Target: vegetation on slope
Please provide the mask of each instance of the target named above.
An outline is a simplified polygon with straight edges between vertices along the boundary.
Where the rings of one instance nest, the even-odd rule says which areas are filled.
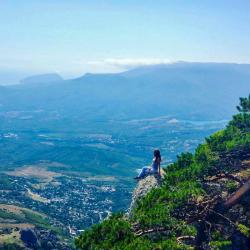
[[[119,249],[146,249],[232,249],[232,245],[238,249],[245,249],[249,241],[249,219],[247,220],[249,208],[249,185],[250,135],[250,96],[246,98],[240,98],[240,104],[237,108],[240,113],[234,116],[225,129],[214,134],[205,140],[205,144],[199,145],[194,153],[183,153],[177,157],[177,161],[165,168],[165,173],[161,187],[154,189],[138,202],[129,219],[122,215],[115,215],[86,231],[76,239],[76,246],[82,250]]]
[[[0,249],[26,249],[25,246],[29,247],[36,249],[44,249],[48,246],[47,243],[50,242],[55,245],[57,244],[57,249],[72,249],[66,246],[65,241],[66,237],[65,233],[61,228],[52,226],[49,218],[44,214],[22,207],[14,205],[4,204],[0,204],[0,216],[1,220],[0,227]],[[24,230],[31,232],[34,240],[34,244],[33,247],[27,245],[29,236],[22,238],[22,233]],[[45,248],[41,247],[45,245]]]

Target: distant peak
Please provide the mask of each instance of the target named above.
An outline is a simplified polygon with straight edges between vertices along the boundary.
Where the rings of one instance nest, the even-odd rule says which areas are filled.
[[[63,79],[59,74],[55,73],[50,73],[46,74],[43,74],[30,76],[25,78],[20,81],[21,84],[39,84],[50,83],[62,81]]]

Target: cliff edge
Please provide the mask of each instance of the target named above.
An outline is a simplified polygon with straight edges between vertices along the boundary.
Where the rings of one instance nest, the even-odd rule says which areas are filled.
[[[161,184],[154,176],[149,176],[139,182],[133,193],[129,216],[125,217],[121,214],[113,215],[108,219],[86,231],[75,241],[78,248],[85,250],[95,249],[112,250],[187,250],[191,249],[200,250],[249,250],[250,242],[250,95],[246,98],[240,98],[240,105],[236,107],[241,112],[234,117],[223,130],[217,132],[205,139],[205,142],[197,147],[194,153],[185,152],[177,156],[177,160],[164,168],[164,173]]]

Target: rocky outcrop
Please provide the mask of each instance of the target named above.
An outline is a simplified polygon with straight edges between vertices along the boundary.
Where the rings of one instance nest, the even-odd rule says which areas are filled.
[[[134,191],[132,197],[132,201],[129,209],[128,212],[129,218],[131,215],[131,213],[140,199],[144,197],[149,191],[160,186],[161,182],[161,178],[157,176],[151,175],[139,180],[137,186]]]

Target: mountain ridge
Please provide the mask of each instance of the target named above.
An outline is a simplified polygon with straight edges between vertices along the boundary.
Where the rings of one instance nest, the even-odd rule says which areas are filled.
[[[182,63],[169,66],[149,66],[128,71],[123,73],[101,74],[87,74],[79,78],[43,84],[17,85],[6,88],[5,94],[0,93],[0,101],[3,105],[0,111],[24,110],[31,109],[43,109],[46,111],[54,110],[59,111],[62,117],[67,117],[73,120],[77,114],[89,120],[94,114],[107,119],[114,119],[147,118],[159,116],[170,115],[174,116],[180,119],[198,120],[202,120],[206,119],[210,120],[227,119],[233,114],[234,105],[238,97],[249,91],[250,73],[250,66],[246,65],[216,64],[196,64]]]
[[[20,80],[20,84],[42,84],[58,82],[63,81],[63,79],[59,74],[55,73],[46,73],[48,74],[43,74],[35,75],[24,78]]]

